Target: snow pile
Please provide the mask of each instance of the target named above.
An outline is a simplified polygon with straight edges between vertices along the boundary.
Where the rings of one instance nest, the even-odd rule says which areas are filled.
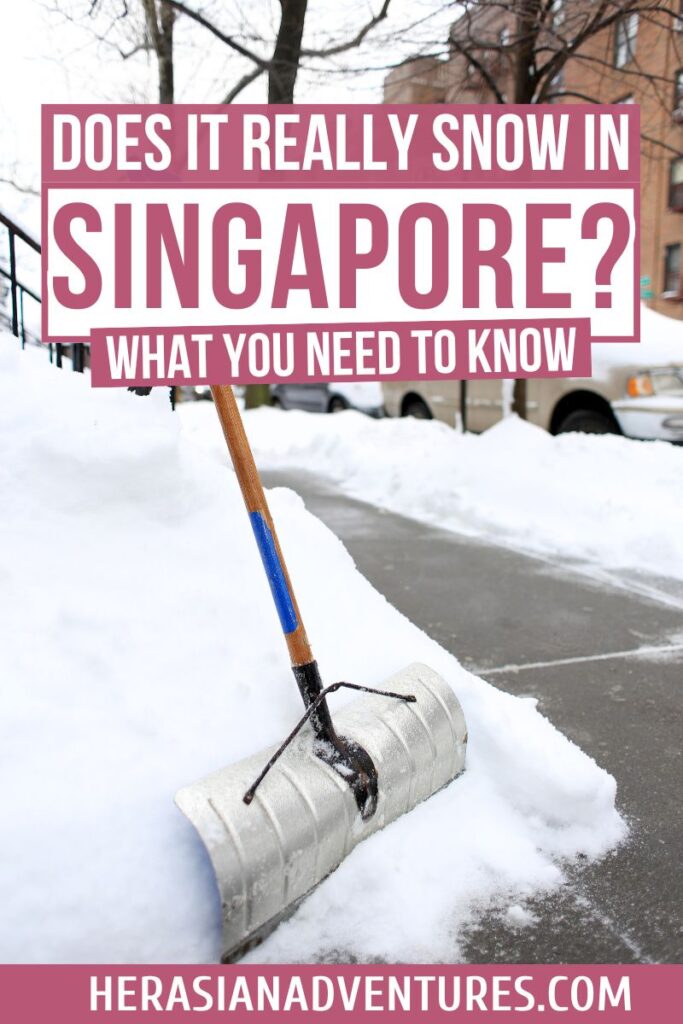
[[[551,434],[511,416],[481,435],[464,435],[439,422],[408,419],[375,421],[352,411],[333,417],[261,408],[247,415],[247,429],[262,468],[298,467],[324,475],[348,493],[382,507],[449,530],[483,536],[539,553],[553,553],[615,569],[634,569],[683,579],[683,533],[679,527],[683,502],[683,449],[661,442],[638,442],[615,435]],[[188,427],[211,448],[219,444],[212,436],[209,410],[192,410],[185,416]]]
[[[645,353],[643,365],[663,365],[670,364],[679,365],[683,364],[683,325],[680,319],[660,314],[641,301],[640,308],[640,349],[634,350],[634,355],[639,363]],[[628,363],[624,356],[628,351],[622,343],[597,344],[593,351],[593,364],[610,362],[613,358]]]
[[[142,400],[120,391],[90,391],[83,377],[49,368],[43,353],[19,353],[13,340],[0,336],[0,614],[4,626],[0,655],[0,770],[5,828],[0,866],[0,958],[12,961],[158,962],[213,961],[218,956],[220,920],[213,880],[200,841],[172,802],[177,787],[282,737],[301,712],[273,610],[233,474],[183,432],[162,391]],[[375,684],[408,662],[423,659],[446,677],[464,704],[470,735],[467,772],[453,785],[361,846],[251,959],[304,961],[320,956],[401,959],[415,962],[457,958],[463,927],[487,904],[518,919],[528,896],[560,884],[564,858],[602,855],[625,835],[614,805],[615,781],[539,715],[532,702],[507,695],[471,675],[395,610],[359,575],[341,543],[288,491],[270,495],[305,619],[326,679],[349,678]],[[344,433],[365,429],[364,419],[336,417]]]

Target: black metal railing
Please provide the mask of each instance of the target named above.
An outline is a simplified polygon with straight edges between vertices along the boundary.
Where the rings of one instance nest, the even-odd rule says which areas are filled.
[[[40,344],[39,331],[27,322],[26,309],[26,299],[32,300],[38,307],[41,302],[41,297],[37,290],[20,278],[17,267],[17,241],[39,256],[41,251],[40,243],[0,210],[0,223],[6,229],[8,244],[6,267],[0,260],[0,276],[9,283],[9,311],[4,310],[0,304],[0,321],[5,323],[20,341],[23,349],[29,343]],[[86,347],[82,344],[64,344],[58,343],[47,345],[50,360],[61,368],[65,357],[70,359],[74,371],[83,372],[86,360]]]

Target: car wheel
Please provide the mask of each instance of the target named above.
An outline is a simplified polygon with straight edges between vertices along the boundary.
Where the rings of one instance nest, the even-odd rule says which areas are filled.
[[[283,405],[281,400],[275,396],[271,398],[271,407],[278,409],[283,409]]]
[[[426,403],[421,398],[411,398],[406,403],[403,410],[403,416],[411,417],[424,420],[432,419],[432,415],[430,410]]]
[[[345,411],[348,407],[344,400],[338,396],[333,396],[328,405],[328,412],[333,414]]]
[[[620,430],[614,418],[607,413],[598,410],[584,409],[578,409],[570,413],[560,424],[557,430],[558,434],[570,432],[580,432],[592,434],[619,434]]]

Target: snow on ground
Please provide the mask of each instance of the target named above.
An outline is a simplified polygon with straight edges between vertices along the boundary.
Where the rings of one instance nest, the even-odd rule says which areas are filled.
[[[480,435],[464,435],[439,422],[397,418],[375,421],[351,410],[332,417],[264,408],[247,413],[247,429],[261,468],[299,467],[323,475],[350,495],[442,528],[483,537],[538,553],[555,554],[613,569],[632,569],[683,579],[683,536],[680,525],[683,502],[683,449],[663,442],[640,442],[613,435],[564,434],[556,437],[513,416]],[[184,422],[198,440],[213,450],[219,446],[211,424],[212,409],[186,409]]]
[[[144,400],[120,391],[90,391],[83,377],[49,367],[43,353],[20,353],[12,339],[0,336],[0,614],[4,626],[0,652],[0,779],[3,795],[3,854],[0,860],[0,958],[6,961],[211,962],[219,952],[219,914],[213,880],[200,841],[172,802],[177,787],[281,738],[300,714],[298,698],[235,480],[223,454],[203,449],[171,412],[163,390]],[[470,738],[466,773],[451,786],[358,848],[277,933],[251,956],[254,961],[306,961],[321,955],[425,962],[457,958],[463,927],[488,904],[522,924],[528,897],[561,884],[563,865],[581,853],[597,858],[619,842],[626,830],[614,806],[615,781],[538,714],[533,702],[505,694],[473,676],[398,613],[360,576],[341,543],[289,491],[277,490],[270,497],[305,619],[325,675],[377,683],[406,663],[422,659],[446,676],[465,708]],[[365,419],[340,416],[341,437],[363,434]],[[296,419],[261,420],[287,432]],[[376,470],[376,455],[366,447],[364,454]],[[414,425],[402,424],[407,441]]]

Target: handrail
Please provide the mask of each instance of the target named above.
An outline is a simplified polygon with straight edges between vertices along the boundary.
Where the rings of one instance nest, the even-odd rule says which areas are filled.
[[[26,294],[36,302],[41,303],[41,297],[35,292],[17,278],[17,286]],[[0,267],[0,275],[8,280],[12,280],[10,273]]]
[[[17,278],[15,244],[17,239],[28,245],[35,253],[41,254],[41,244],[0,209],[0,223],[7,228],[9,243],[9,272],[0,267],[0,275],[9,280],[12,306],[11,317],[12,334],[21,339],[23,348],[29,335],[24,322],[24,296],[27,295],[36,302],[41,303],[41,297]],[[54,346],[56,357],[56,365],[61,368],[63,351],[70,349],[72,370],[83,373],[87,360],[87,346],[81,343],[64,344],[56,342]],[[175,408],[175,389],[170,388],[171,406]],[[53,344],[46,345],[49,350],[50,362],[53,358]]]
[[[40,298],[19,280],[17,275],[16,252],[16,243],[18,239],[39,255],[41,251],[41,245],[33,238],[18,224],[0,210],[0,224],[6,226],[8,237],[9,272],[2,270],[2,276],[9,280],[10,284],[11,308],[11,331],[17,337],[21,337],[22,347],[26,341],[26,331],[24,319],[24,296],[28,294],[39,302]]]
[[[14,234],[38,253],[41,253],[41,246],[39,242],[31,236],[22,228],[0,210],[0,222],[8,228]]]
[[[24,300],[26,296],[41,304],[41,295],[20,281],[17,275],[16,252],[17,239],[40,256],[41,244],[4,212],[0,209],[0,224],[8,230],[9,270],[0,267],[0,275],[9,280],[11,301],[11,331],[20,340],[23,348],[28,340],[41,341],[33,334],[26,328],[24,313]],[[62,367],[62,358],[65,350],[70,350],[72,370],[83,373],[86,358],[85,347],[81,344],[66,345],[58,342],[44,346],[48,349],[51,363],[54,356],[57,367]]]

